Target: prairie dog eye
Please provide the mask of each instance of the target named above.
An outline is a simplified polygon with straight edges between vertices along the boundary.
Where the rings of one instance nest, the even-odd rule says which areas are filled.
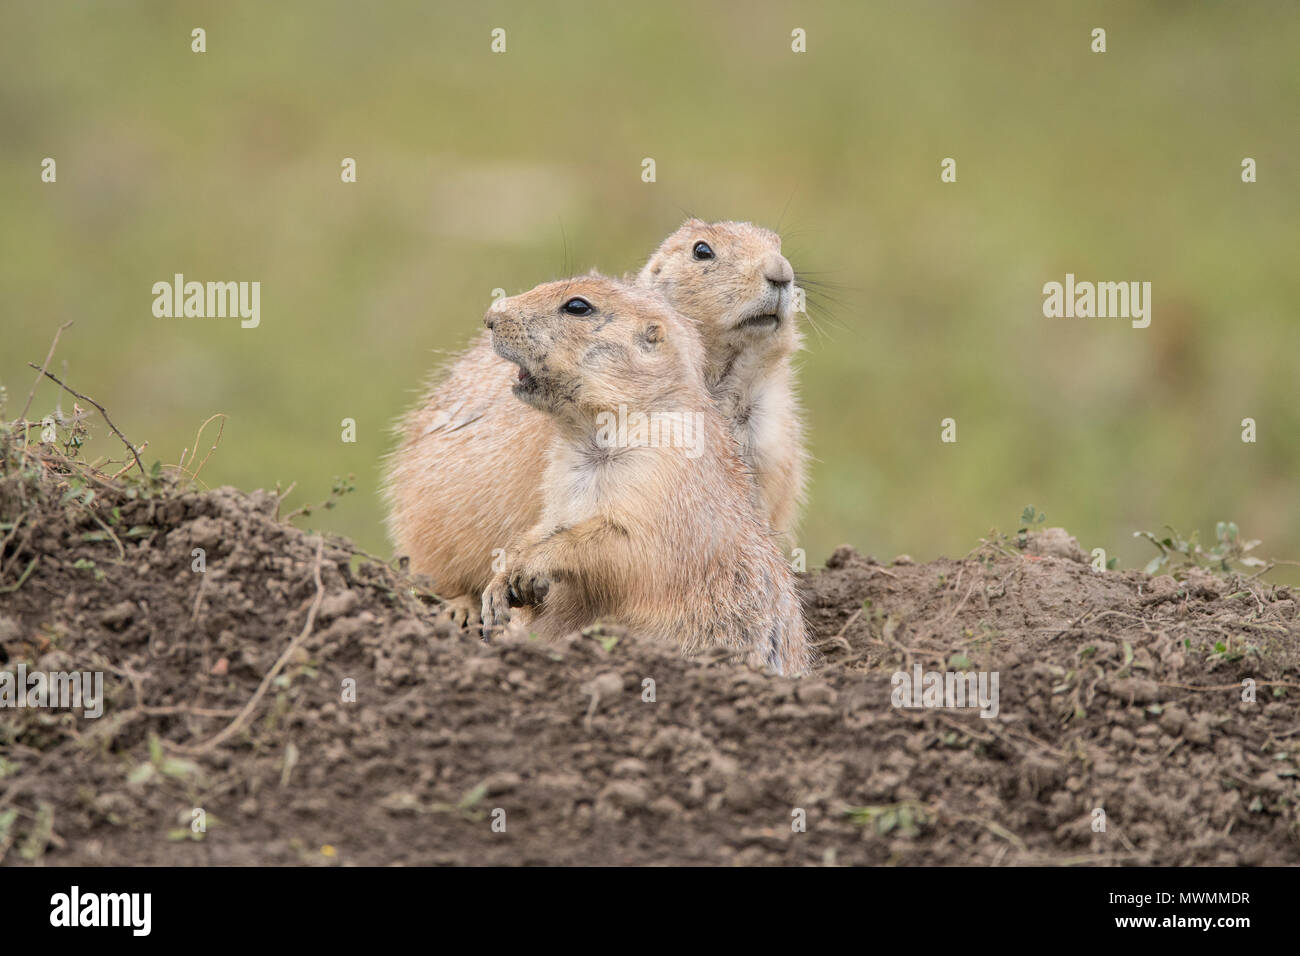
[[[693,248],[693,258],[697,260],[711,260],[715,258],[715,254],[709,245],[703,241],[698,241]]]
[[[586,316],[592,314],[594,310],[590,303],[580,297],[574,297],[569,300],[562,306],[562,310],[569,314],[577,316]]]

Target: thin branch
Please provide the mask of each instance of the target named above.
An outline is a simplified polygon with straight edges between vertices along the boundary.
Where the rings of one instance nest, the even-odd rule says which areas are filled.
[[[118,537],[108,525],[86,505],[79,499],[74,499],[86,512],[109,536],[116,545],[122,562],[126,560],[126,553],[121,541]]]
[[[195,439],[195,450],[191,460],[197,456],[199,438],[206,427],[210,422],[219,417],[221,420],[217,437],[206,455],[191,476],[191,481],[197,483],[199,474],[219,445],[224,433],[224,424],[227,417],[224,413],[218,413],[209,417],[200,427]]]
[[[58,384],[72,395],[93,405],[101,414],[108,425],[130,451],[140,469],[142,476],[147,477],[147,473],[137,453],[135,448],[123,434],[112,422],[103,406],[94,400],[74,390],[44,368],[40,368],[33,363],[28,363],[31,368],[38,368],[41,373]]]
[[[111,481],[119,478],[128,471],[130,470],[131,465],[131,461],[126,461],[124,465],[121,469],[110,476]],[[147,440],[138,448],[141,452],[147,449],[149,443]],[[116,460],[109,460],[111,461],[106,463],[117,463]]]
[[[17,591],[25,582],[37,563],[40,555],[36,555],[31,560],[26,567],[15,584],[0,588],[0,593],[12,593]]]
[[[39,372],[29,393],[19,420],[25,422],[38,385],[43,374],[47,374],[46,370],[52,358],[62,332],[73,323],[70,321],[61,325],[55,334],[43,365],[39,367]],[[38,368],[34,364],[28,363],[32,368]]]

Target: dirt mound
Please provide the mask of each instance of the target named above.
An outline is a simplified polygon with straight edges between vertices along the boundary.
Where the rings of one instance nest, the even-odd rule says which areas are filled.
[[[1057,533],[1030,537],[1025,551],[994,537],[966,559],[882,566],[844,547],[805,579],[808,611],[825,660],[807,679],[776,678],[717,657],[685,661],[663,647],[602,628],[549,646],[522,638],[485,644],[454,627],[415,583],[337,540],[312,536],[280,521],[274,494],[182,491],[161,482],[96,482],[7,455],[0,497],[0,670],[104,672],[104,716],[49,709],[0,710],[0,854],[5,862],[173,864],[1066,863],[1300,863],[1297,597],[1287,590],[1231,576],[1149,577],[1137,571],[1096,573]],[[997,716],[984,719],[971,709],[895,708],[891,675],[921,670],[998,672]],[[1242,702],[1244,678],[1254,680],[1255,702]]]

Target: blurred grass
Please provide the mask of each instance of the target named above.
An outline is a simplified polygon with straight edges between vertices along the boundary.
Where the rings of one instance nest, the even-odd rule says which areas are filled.
[[[335,476],[356,472],[359,490],[320,522],[386,554],[376,482],[390,422],[411,402],[438,349],[456,350],[475,333],[494,286],[514,293],[570,271],[633,269],[686,214],[779,224],[794,266],[832,284],[829,316],[815,310],[801,373],[816,463],[801,543],[813,565],[843,541],[880,556],[962,554],[993,524],[1010,531],[1026,502],[1130,567],[1152,556],[1131,532],[1168,523],[1211,537],[1215,520],[1235,520],[1266,556],[1299,557],[1296,252],[1300,10],[1290,4],[868,4],[698,3],[610,4],[80,3],[8,2],[0,41],[0,285],[5,297],[0,373],[16,415],[56,326],[73,318],[55,362],[154,458],[174,463],[208,414],[231,416],[203,480],[252,487],[299,482],[295,502],[323,500]],[[244,331],[232,320],[154,319],[150,286],[178,271],[193,279],[261,281],[262,327]],[[1069,272],[1081,279],[1151,281],[1155,316],[1145,331],[1120,320],[1044,319],[1041,286]],[[1089,53],[1091,27],[1107,28],[1109,53]],[[342,157],[358,159],[359,183],[339,183]],[[1259,183],[1240,183],[1241,157],[1259,161]],[[939,160],[957,158],[958,183],[939,183]],[[507,29],[508,54],[489,53],[489,30]],[[958,420],[958,444],[939,443],[940,420]],[[39,182],[42,157],[58,160],[58,184]],[[807,29],[809,53],[790,53],[790,29]],[[1258,445],[1239,441],[1241,418],[1259,422]],[[208,53],[190,53],[192,27],[207,28]],[[342,418],[358,421],[358,443],[340,442]],[[657,159],[658,183],[640,182],[644,156]],[[54,389],[42,389],[34,415],[54,406]],[[101,426],[95,449],[117,454]]]

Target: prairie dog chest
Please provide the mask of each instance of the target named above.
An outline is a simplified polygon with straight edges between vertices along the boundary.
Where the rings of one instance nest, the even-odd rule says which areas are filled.
[[[738,445],[742,457],[755,473],[766,471],[772,464],[786,455],[785,445],[792,441],[789,425],[794,414],[793,401],[788,391],[770,382],[762,382],[738,397],[732,418],[732,434]]]
[[[616,504],[631,497],[630,474],[636,465],[632,450],[627,449],[618,455],[611,455],[608,450],[575,446],[561,442],[553,449],[545,474],[545,502],[542,520],[557,527],[572,525],[609,509],[611,503]]]

